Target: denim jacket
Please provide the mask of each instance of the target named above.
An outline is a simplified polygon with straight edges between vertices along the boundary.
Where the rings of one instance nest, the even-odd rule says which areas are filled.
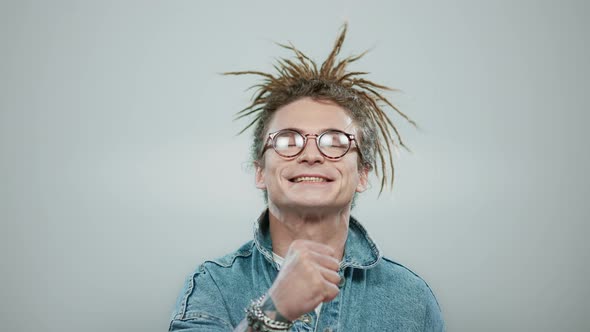
[[[340,291],[336,298],[322,305],[319,317],[314,310],[296,321],[290,331],[444,331],[444,324],[439,306],[431,290],[421,278],[403,266],[381,256],[380,251],[360,223],[351,217],[344,255],[339,272],[341,276]],[[169,331],[232,331],[245,317],[245,309],[251,301],[268,291],[278,273],[278,268],[272,257],[272,244],[268,227],[268,210],[255,223],[254,241],[250,241],[234,252],[221,258],[204,262],[189,276],[179,297],[171,321]]]

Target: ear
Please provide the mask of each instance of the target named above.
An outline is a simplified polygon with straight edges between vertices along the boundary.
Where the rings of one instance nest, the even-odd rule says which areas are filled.
[[[356,192],[360,193],[365,191],[368,187],[368,180],[369,168],[367,167],[363,167],[359,172],[359,182],[356,189]]]
[[[264,171],[263,166],[262,168],[258,160],[254,162],[255,170],[255,182],[256,188],[263,190],[266,190],[266,184],[264,175]]]

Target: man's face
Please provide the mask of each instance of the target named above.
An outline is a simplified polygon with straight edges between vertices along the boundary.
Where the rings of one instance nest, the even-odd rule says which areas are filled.
[[[336,212],[349,207],[355,192],[363,192],[367,186],[367,170],[358,170],[358,154],[355,141],[348,153],[338,160],[331,160],[324,157],[318,149],[314,138],[310,136],[304,149],[297,157],[286,159],[278,155],[271,146],[267,149],[262,160],[263,165],[256,165],[256,188],[267,190],[269,206],[284,210],[308,210],[322,213]],[[328,129],[336,129],[356,136],[356,129],[351,118],[346,110],[331,101],[315,101],[310,98],[303,98],[282,107],[276,111],[269,125],[269,129],[266,134],[289,128],[294,129],[304,134],[319,134]]]

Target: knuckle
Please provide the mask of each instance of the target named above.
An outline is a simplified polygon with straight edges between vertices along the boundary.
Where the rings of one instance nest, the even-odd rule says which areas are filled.
[[[340,268],[340,264],[337,260],[333,260],[332,262],[332,266],[331,266],[333,271],[338,271]]]
[[[339,293],[339,289],[335,287],[329,287],[328,294],[328,296],[330,300],[335,298]]]
[[[336,282],[337,283],[338,283],[340,279],[340,275],[337,273],[333,271],[331,271],[330,275],[332,280]]]
[[[328,246],[325,246],[327,250],[327,252],[331,255],[335,253],[335,251],[332,247]]]
[[[324,280],[322,276],[318,274],[314,274],[312,279],[312,283],[315,287],[316,288],[322,288],[324,283]]]
[[[303,262],[303,268],[307,274],[313,276],[315,271],[315,269],[313,265],[308,262]]]
[[[302,260],[307,261],[311,259],[311,252],[308,250],[307,250],[304,249],[299,252],[299,256]]]

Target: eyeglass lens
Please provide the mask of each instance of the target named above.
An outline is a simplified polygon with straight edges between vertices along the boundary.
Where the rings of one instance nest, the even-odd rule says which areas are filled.
[[[319,149],[325,155],[332,158],[338,158],[343,156],[348,151],[350,144],[350,138],[345,134],[338,131],[326,131],[316,138]],[[274,138],[274,149],[281,155],[288,157],[297,155],[303,150],[305,140],[304,136],[297,132],[289,130],[286,130],[278,133]]]

